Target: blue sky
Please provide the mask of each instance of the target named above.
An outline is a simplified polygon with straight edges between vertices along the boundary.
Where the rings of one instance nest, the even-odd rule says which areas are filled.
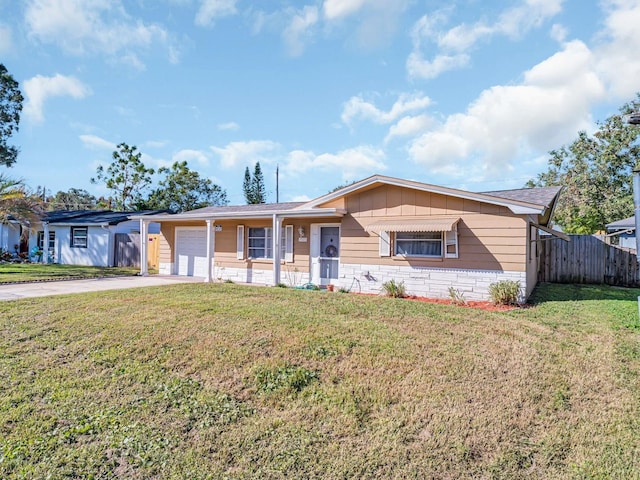
[[[53,191],[83,188],[97,196],[109,194],[103,186],[89,183],[98,165],[107,165],[118,142],[137,145],[147,166],[156,168],[186,159],[190,167],[224,187],[232,204],[243,204],[242,185],[244,169],[261,161],[270,201],[275,201],[275,169],[280,166],[280,201],[304,200],[324,194],[338,185],[377,173],[475,191],[517,188],[547,168],[548,152],[574,140],[579,130],[590,130],[640,92],[640,0],[509,0],[490,2],[479,0],[314,0],[252,2],[237,0],[0,0],[0,60],[19,83],[26,99],[19,132],[11,141],[21,149],[17,164],[6,173],[24,179],[30,187],[44,186]]]

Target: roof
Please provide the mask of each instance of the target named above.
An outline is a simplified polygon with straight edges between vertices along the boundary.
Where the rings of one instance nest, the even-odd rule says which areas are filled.
[[[177,214],[168,214],[154,215],[152,219],[157,221],[170,220],[180,221],[207,220],[219,220],[227,218],[248,219],[269,218],[276,214],[292,217],[342,217],[347,211],[341,208],[325,207],[330,202],[356,192],[384,185],[391,185],[434,193],[506,207],[516,214],[530,214],[542,216],[541,223],[548,224],[562,187],[538,187],[478,193],[379,175],[374,175],[367,178],[307,202],[296,202],[227,206],[211,206]],[[135,215],[133,219],[139,219],[140,215]]]
[[[491,192],[472,192],[413,181],[379,175],[374,175],[365,179],[305,203],[301,208],[309,208],[327,203],[340,197],[366,188],[370,188],[380,185],[391,185],[446,195],[454,197],[507,207],[515,214],[533,214],[544,215],[553,209],[562,187],[536,187],[513,190],[507,190]]]
[[[93,225],[115,225],[130,220],[133,215],[137,216],[158,214],[166,211],[163,210],[150,210],[131,212],[116,212],[109,210],[58,210],[54,211],[46,212],[43,221],[53,224]]]
[[[556,186],[552,187],[534,187],[518,189],[496,191],[482,192],[483,194],[505,199],[515,200],[540,205],[550,205],[561,190],[562,186]]]
[[[635,215],[627,218],[610,223],[605,226],[607,230],[624,230],[631,229],[635,230]]]

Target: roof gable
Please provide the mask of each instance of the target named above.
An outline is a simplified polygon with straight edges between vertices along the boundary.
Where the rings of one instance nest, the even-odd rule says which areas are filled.
[[[470,192],[457,189],[379,175],[375,175],[305,203],[297,208],[304,209],[317,207],[350,194],[363,191],[383,185],[391,185],[446,195],[463,199],[473,200],[485,203],[507,207],[515,214],[537,214],[542,215],[549,209],[553,207],[562,187],[530,188],[479,193]]]

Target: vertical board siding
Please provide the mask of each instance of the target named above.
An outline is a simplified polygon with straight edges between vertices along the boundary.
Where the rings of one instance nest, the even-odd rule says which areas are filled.
[[[118,267],[140,267],[140,234],[128,233],[119,233],[115,235],[115,247],[114,264]]]
[[[540,241],[540,264],[538,280],[542,282],[559,283],[600,284],[629,287],[640,285],[638,278],[639,271],[637,257],[633,251],[615,246],[606,244],[602,236],[570,235],[570,243],[558,238]]]

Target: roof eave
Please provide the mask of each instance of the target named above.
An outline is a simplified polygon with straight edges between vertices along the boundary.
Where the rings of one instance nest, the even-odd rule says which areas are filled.
[[[318,217],[337,216],[341,217],[346,214],[346,210],[335,208],[313,208],[315,209],[299,210],[295,209],[280,211],[237,212],[210,213],[197,215],[193,214],[156,215],[140,216],[130,217],[134,220],[139,220],[141,219],[155,221],[189,221],[212,220],[237,219],[245,220],[254,219],[262,219],[271,218],[275,215],[282,217],[292,218],[307,217]]]

